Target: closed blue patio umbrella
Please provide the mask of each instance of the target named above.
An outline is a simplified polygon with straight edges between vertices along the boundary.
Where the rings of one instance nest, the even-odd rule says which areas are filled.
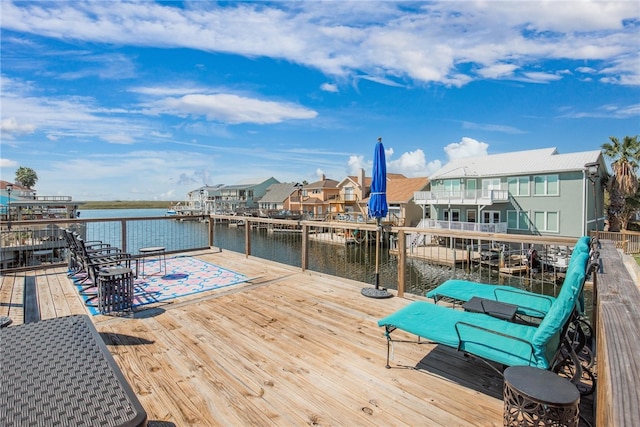
[[[375,288],[363,288],[361,292],[364,296],[375,298],[387,298],[393,296],[384,288],[380,289],[379,284],[380,237],[382,229],[381,224],[381,219],[387,216],[388,211],[388,207],[386,195],[386,162],[382,138],[378,138],[375,148],[374,153],[371,189],[368,204],[368,216],[372,218],[376,218],[377,225],[376,242]]]

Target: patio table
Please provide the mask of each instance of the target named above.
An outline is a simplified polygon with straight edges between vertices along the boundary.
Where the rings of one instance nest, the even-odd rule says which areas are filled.
[[[518,310],[518,306],[498,301],[477,297],[473,297],[466,302],[462,306],[464,310],[472,312],[484,313],[489,315],[495,317],[505,320],[513,321]]]
[[[0,418],[6,426],[50,426],[54,425],[77,426],[147,426],[147,415],[88,316],[75,315],[30,323],[0,329],[0,371],[2,380],[0,386]]]
[[[165,247],[159,246],[153,247],[147,247],[138,249],[140,253],[141,271],[141,276],[145,276],[145,261],[156,255],[159,265],[159,273],[164,272],[166,275],[166,256]]]

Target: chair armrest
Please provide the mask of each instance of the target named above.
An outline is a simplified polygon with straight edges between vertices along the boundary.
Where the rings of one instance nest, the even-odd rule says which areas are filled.
[[[87,251],[88,255],[92,258],[97,257],[115,255],[113,254],[123,253],[121,249],[116,247],[106,247],[101,249],[89,250]]]
[[[523,295],[529,298],[536,298],[548,302],[547,312],[549,310],[554,301],[552,297],[545,295],[537,294],[529,292],[516,290],[517,289],[504,289],[498,288],[494,290],[494,294],[496,301],[502,301],[498,294],[502,292],[520,295]],[[536,312],[540,313],[541,317],[545,317],[546,313],[538,309],[527,306],[516,304],[523,308]],[[514,304],[513,300],[511,303]]]
[[[472,342],[474,339],[465,339],[462,332],[461,327],[466,327],[480,331],[489,334],[501,337],[513,341],[515,346],[516,343],[521,345],[523,344],[530,349],[530,361],[534,360],[534,349],[531,343],[528,341],[518,337],[476,325],[466,322],[460,321],[455,323],[455,327],[459,342],[458,347],[458,351],[466,351],[462,349],[463,342]],[[508,353],[507,349],[505,349],[505,353]]]
[[[99,270],[105,267],[115,266],[120,265],[130,268],[131,266],[131,261],[133,258],[130,253],[119,252],[118,253],[100,258],[94,259],[92,263]]]

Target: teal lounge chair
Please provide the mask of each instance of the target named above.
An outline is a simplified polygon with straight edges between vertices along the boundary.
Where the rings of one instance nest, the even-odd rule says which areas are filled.
[[[584,284],[589,257],[589,253],[581,252],[572,257],[562,289],[539,325],[532,325],[511,322],[492,317],[483,313],[474,313],[438,305],[425,301],[416,301],[378,321],[378,325],[385,328],[385,334],[387,338],[387,365],[389,369],[390,344],[394,341],[391,336],[392,332],[399,329],[418,336],[434,343],[445,345],[487,361],[493,361],[507,366],[528,365],[548,370],[563,360],[557,360],[558,356],[568,354],[561,351],[561,344],[575,310],[577,300]]]
[[[512,286],[494,285],[469,281],[452,279],[444,282],[440,285],[426,294],[427,297],[432,299],[436,302],[444,298],[465,302],[474,297],[498,301],[518,306],[517,314],[540,319],[547,314],[556,299],[555,297],[527,291]],[[582,236],[577,242],[572,252],[571,259],[578,254],[590,251],[590,238],[587,236]]]

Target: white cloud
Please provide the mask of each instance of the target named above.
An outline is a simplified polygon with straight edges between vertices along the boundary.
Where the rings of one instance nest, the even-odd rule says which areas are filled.
[[[613,2],[591,1],[567,2],[547,1],[525,2],[419,2],[410,12],[394,2],[286,2],[262,4],[235,2],[224,7],[211,3],[189,2],[182,8],[170,3],[120,3],[116,9],[107,2],[37,3],[3,3],[3,28],[62,39],[123,45],[197,49],[204,51],[283,59],[318,69],[329,75],[367,78],[385,84],[400,84],[407,78],[419,82],[438,82],[446,85],[461,86],[477,78],[510,78],[516,70],[526,73],[533,82],[549,81],[559,70],[536,70],[542,60],[567,59],[621,62],[624,75],[600,73],[614,84],[638,84],[637,27],[624,26],[624,22],[638,18],[637,3],[630,1]],[[122,58],[111,58],[105,73],[118,73]],[[463,73],[459,67],[464,64],[478,65]]]
[[[421,148],[414,151],[404,153],[396,160],[388,160],[388,172],[401,173],[408,177],[412,177],[429,176],[429,170],[424,152]]]
[[[463,137],[460,142],[448,144],[444,149],[447,156],[448,160],[452,160],[462,158],[481,156],[487,155],[489,146],[487,143],[481,142],[469,137]]]
[[[361,168],[366,170],[371,168],[371,162],[367,163],[364,159],[364,156],[360,155],[353,155],[349,157],[347,164],[347,175],[357,176]]]
[[[117,144],[131,144],[135,142],[135,141],[130,135],[122,133],[118,134],[112,134],[102,135],[102,139],[110,143]]]
[[[560,75],[542,72],[527,72],[523,74],[527,81],[537,83],[546,83],[559,80],[562,78]]]
[[[597,70],[591,67],[579,67],[575,70],[581,73],[588,74],[594,74],[598,71]]]
[[[603,105],[593,110],[587,111],[577,111],[571,110],[563,114],[562,117],[578,119],[585,118],[603,118],[626,119],[640,116],[640,104],[618,105],[608,104],[610,105]]]
[[[463,128],[466,129],[482,130],[485,131],[498,132],[510,134],[521,134],[525,133],[524,131],[514,127],[508,125],[488,124],[484,124],[469,122],[464,121],[463,124]]]
[[[0,168],[14,168],[18,166],[18,162],[16,161],[4,158],[0,158]]]
[[[152,131],[151,134],[152,136],[160,138],[171,138],[173,134],[169,133],[164,133],[156,131]]]
[[[336,84],[324,83],[320,86],[321,90],[327,92],[337,93],[339,92],[338,88]]]
[[[268,101],[231,94],[217,94],[213,95],[197,94],[193,94],[175,98],[171,97],[147,103],[147,113],[155,115],[162,114],[176,115],[180,117],[193,116],[205,116],[208,120],[217,121],[233,124],[248,123],[266,124],[277,123],[287,120],[296,119],[309,119],[317,117],[317,112],[297,105],[272,101]]]
[[[31,124],[19,124],[15,117],[8,117],[10,118],[3,119],[0,123],[0,131],[3,138],[12,138],[18,135],[24,135],[34,133],[36,129],[35,125]]]
[[[509,77],[513,75],[514,71],[518,69],[518,66],[514,64],[499,63],[495,63],[484,67],[478,70],[478,74],[486,78],[494,79],[498,78]]]

